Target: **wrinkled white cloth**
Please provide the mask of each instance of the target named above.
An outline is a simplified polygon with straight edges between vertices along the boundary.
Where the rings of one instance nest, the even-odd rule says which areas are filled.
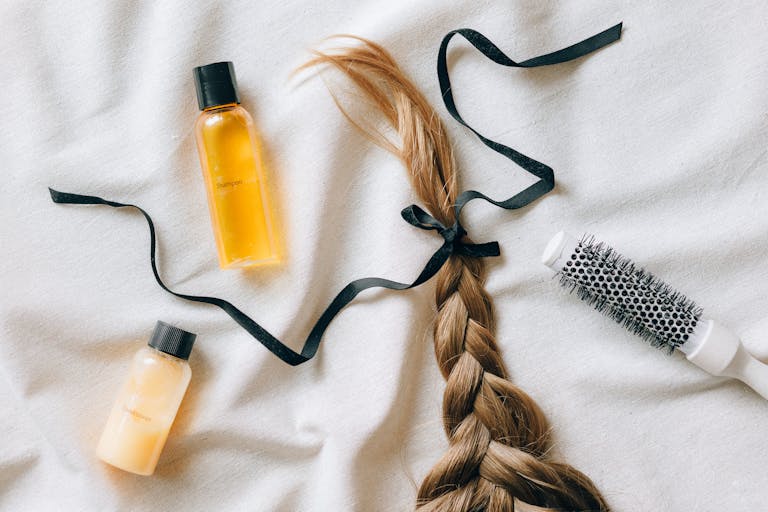
[[[474,27],[520,61],[567,46],[624,20],[622,41],[578,61],[529,71],[499,67],[456,38],[449,57],[456,100],[466,119],[481,132],[555,168],[557,190],[517,213],[473,202],[464,224],[475,241],[499,240],[503,255],[489,263],[488,291],[495,302],[498,338],[513,380],[538,400],[553,424],[554,452],[592,477],[616,511],[752,511],[765,509],[768,416],[765,401],[738,382],[711,377],[679,357],[654,350],[559,288],[538,258],[548,238],[560,229],[593,233],[699,302],[708,314],[743,334],[751,349],[768,355],[768,266],[768,155],[768,5],[763,0],[668,2],[412,1],[310,2],[269,0],[261,2],[5,2],[0,8],[0,161],[2,165],[0,308],[0,510],[131,510],[386,511],[412,509],[417,485],[448,445],[440,422],[443,384],[431,351],[434,282],[405,293],[368,291],[333,322],[316,360],[293,369],[272,356],[217,308],[181,301],[160,290],[149,271],[147,228],[139,213],[94,206],[64,206],[51,203],[46,187],[139,204],[151,213],[159,226],[161,274],[176,291],[226,297],[297,350],[330,298],[349,280],[370,275],[412,281],[441,240],[402,222],[398,211],[417,200],[397,159],[360,136],[336,109],[325,81],[355,110],[358,103],[340,77],[291,74],[329,34],[352,33],[382,43],[426,94],[448,125],[464,186],[504,199],[532,180],[449,118],[441,102],[434,65],[441,37],[453,28]],[[288,259],[280,269],[219,271],[192,130],[197,111],[191,69],[216,60],[234,60],[244,104],[258,123]],[[107,467],[93,452],[132,353],[144,344],[158,318],[200,334],[191,358],[193,380],[154,477],[138,477]]]

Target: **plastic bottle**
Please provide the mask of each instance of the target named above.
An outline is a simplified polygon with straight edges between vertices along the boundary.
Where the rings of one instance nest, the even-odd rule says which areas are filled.
[[[200,113],[195,126],[197,145],[206,186],[210,215],[216,240],[221,268],[237,268],[278,262],[280,258],[265,181],[258,136],[251,116],[240,104],[233,64],[229,62],[218,62],[193,69]]]
[[[119,393],[98,444],[97,455],[101,460],[126,471],[141,475],[151,475],[154,471],[166,441],[168,434],[191,378],[191,370],[187,361],[193,345],[196,335],[162,322],[158,321],[147,346],[140,349],[132,360],[129,377]]]

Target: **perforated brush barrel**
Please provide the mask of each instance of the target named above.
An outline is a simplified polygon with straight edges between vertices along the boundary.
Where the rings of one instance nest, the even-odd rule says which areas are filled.
[[[596,242],[592,236],[585,236],[575,244],[561,243],[563,253],[558,255],[556,264],[548,263],[559,271],[560,283],[566,288],[576,293],[578,297],[615,320],[630,331],[642,337],[656,347],[668,348],[670,352],[688,341],[701,317],[702,311],[694,302],[683,295],[601,242]]]

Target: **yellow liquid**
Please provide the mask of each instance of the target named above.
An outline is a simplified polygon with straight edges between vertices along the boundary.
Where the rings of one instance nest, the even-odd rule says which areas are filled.
[[[220,268],[244,267],[279,262],[279,257],[266,190],[256,131],[252,120],[247,111],[238,105],[232,104],[209,109],[201,113],[196,125],[196,136],[207,192],[209,208],[218,250]]]

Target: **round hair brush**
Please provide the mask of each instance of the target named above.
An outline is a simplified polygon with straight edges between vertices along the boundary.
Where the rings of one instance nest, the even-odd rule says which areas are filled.
[[[768,399],[768,366],[753,357],[745,348],[735,334],[715,321],[702,318],[702,309],[685,296],[603,243],[586,236],[579,240],[561,231],[551,239],[542,257],[543,263],[557,272],[562,286],[576,293],[578,297],[615,320],[656,347],[669,349],[670,354],[675,348],[684,353],[687,359],[711,374],[736,378],[747,384],[764,398]]]

